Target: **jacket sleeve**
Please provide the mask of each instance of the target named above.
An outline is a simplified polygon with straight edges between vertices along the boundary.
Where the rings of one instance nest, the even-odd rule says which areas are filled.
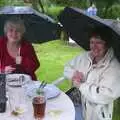
[[[24,70],[28,73],[32,73],[36,71],[35,70],[40,66],[40,64],[35,53],[35,51],[32,45],[30,43],[29,46],[28,45],[25,52],[23,51],[24,52],[22,57],[22,61],[21,65]]]
[[[82,83],[81,84],[79,90],[80,90],[82,95],[89,101],[92,103],[99,104],[107,104],[111,102],[120,96],[120,82],[119,77],[120,79],[120,73],[116,72],[118,73],[113,72],[115,73],[108,74],[107,76],[103,77],[101,81],[98,85],[91,83],[86,83],[88,82]]]
[[[74,72],[78,69],[78,65],[79,65],[81,61],[82,55],[78,55],[80,56],[77,56],[67,63],[65,64],[64,71],[64,77],[70,80],[72,79]]]

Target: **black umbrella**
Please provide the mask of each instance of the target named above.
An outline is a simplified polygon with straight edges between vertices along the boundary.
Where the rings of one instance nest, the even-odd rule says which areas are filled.
[[[50,17],[44,14],[40,13],[33,9],[29,7],[25,6],[7,6],[0,9],[0,35],[3,35],[4,33],[3,29],[5,21],[8,19],[9,19],[9,17],[13,16],[17,16],[24,20],[24,21],[26,28],[26,34],[25,32],[24,36],[26,39],[31,41],[32,42],[40,42],[38,43],[46,42],[50,40],[54,40],[59,38],[59,33],[58,35],[59,29],[59,25]]]
[[[61,13],[59,16],[59,20],[61,24],[62,24],[64,29],[68,32],[68,35],[82,47],[87,50],[89,49],[89,36],[91,32],[92,28],[99,26],[103,26],[107,28],[109,32],[110,38],[110,43],[111,43],[116,55],[119,59],[120,61],[120,23],[114,20],[108,19],[102,19],[96,16],[97,17],[93,17],[86,15],[85,11],[82,10],[77,8],[72,8],[66,7]]]

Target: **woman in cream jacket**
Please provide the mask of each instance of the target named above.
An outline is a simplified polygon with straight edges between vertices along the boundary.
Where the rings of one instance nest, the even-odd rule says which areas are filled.
[[[79,89],[81,93],[82,106],[83,120],[112,120],[113,106],[113,101],[119,97],[120,95],[120,64],[114,55],[114,52],[112,48],[108,45],[106,40],[108,39],[105,35],[103,28],[99,28],[91,35],[90,40],[90,50],[89,52],[85,52],[81,55],[76,57],[65,65],[64,74],[65,77],[73,81],[73,84],[77,86]]]

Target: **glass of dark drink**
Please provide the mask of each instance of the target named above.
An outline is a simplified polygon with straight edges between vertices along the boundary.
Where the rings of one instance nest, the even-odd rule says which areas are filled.
[[[11,73],[21,73],[20,64],[13,64],[12,67],[16,69]]]
[[[42,93],[41,91],[39,95],[34,97],[32,102],[33,106],[34,114],[35,119],[44,118],[45,114],[46,104],[46,98],[45,93],[43,90]]]
[[[7,103],[6,92],[6,75],[3,73],[1,73],[0,76],[0,113],[2,113],[6,111],[6,103],[7,105],[6,101]]]
[[[0,102],[0,113],[2,113],[6,111],[6,102],[2,102],[1,104]]]

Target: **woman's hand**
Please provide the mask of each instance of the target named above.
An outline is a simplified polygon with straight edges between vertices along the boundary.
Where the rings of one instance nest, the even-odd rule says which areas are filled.
[[[82,72],[76,71],[75,70],[73,77],[72,78],[73,84],[75,87],[79,87],[81,81],[83,80],[84,76]]]
[[[15,68],[11,66],[5,66],[5,73],[11,73],[17,68]]]

